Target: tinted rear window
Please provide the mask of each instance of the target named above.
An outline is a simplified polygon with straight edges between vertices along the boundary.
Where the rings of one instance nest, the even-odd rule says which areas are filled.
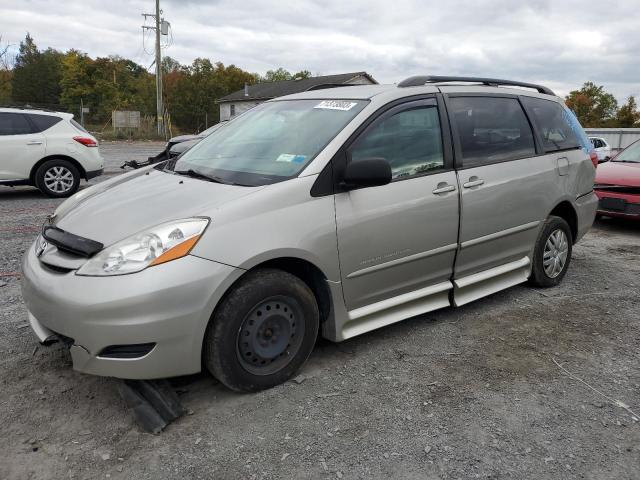
[[[29,114],[29,117],[35,126],[37,132],[42,132],[48,129],[54,125],[62,121],[62,118],[55,116],[49,115],[33,114]]]
[[[542,139],[544,152],[549,152],[583,147],[572,125],[571,113],[558,103],[554,101],[530,97],[522,97],[523,103],[532,116],[532,119]]]
[[[457,129],[464,166],[474,166],[527,157],[535,155],[535,145],[531,128],[519,102],[514,98],[483,97],[453,97],[450,101],[453,116]]]
[[[32,133],[32,129],[25,115],[20,113],[0,113],[0,135],[16,135]]]

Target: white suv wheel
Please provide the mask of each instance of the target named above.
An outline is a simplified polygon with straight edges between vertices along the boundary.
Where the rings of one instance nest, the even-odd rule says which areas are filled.
[[[44,184],[51,191],[62,194],[68,192],[73,187],[74,181],[74,176],[70,170],[63,166],[54,166],[46,171],[44,177]]]

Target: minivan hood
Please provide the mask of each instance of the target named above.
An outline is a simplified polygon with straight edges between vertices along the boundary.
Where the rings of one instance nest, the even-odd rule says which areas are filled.
[[[58,227],[71,233],[100,242],[107,246],[146,229],[168,221],[198,216],[211,216],[214,211],[223,204],[258,191],[264,187],[246,187],[220,184],[150,169],[145,174],[132,176],[121,182],[115,182],[100,192],[100,184],[96,185],[97,193],[90,192],[55,222]]]
[[[595,184],[602,184],[628,186],[640,186],[640,163],[622,162],[610,161],[597,166]]]

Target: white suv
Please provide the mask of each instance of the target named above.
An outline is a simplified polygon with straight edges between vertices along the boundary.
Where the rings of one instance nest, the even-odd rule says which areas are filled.
[[[103,170],[103,160],[100,154],[97,140],[75,121],[72,114],[67,113],[11,108],[0,108],[0,185],[14,186],[19,185],[34,185],[45,194],[52,197],[68,197],[77,191],[82,177],[88,180],[102,174]]]

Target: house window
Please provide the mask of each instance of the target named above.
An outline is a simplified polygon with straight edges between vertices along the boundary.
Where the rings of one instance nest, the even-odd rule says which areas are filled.
[[[235,104],[231,104],[230,107],[230,115],[231,117],[235,116]]]

